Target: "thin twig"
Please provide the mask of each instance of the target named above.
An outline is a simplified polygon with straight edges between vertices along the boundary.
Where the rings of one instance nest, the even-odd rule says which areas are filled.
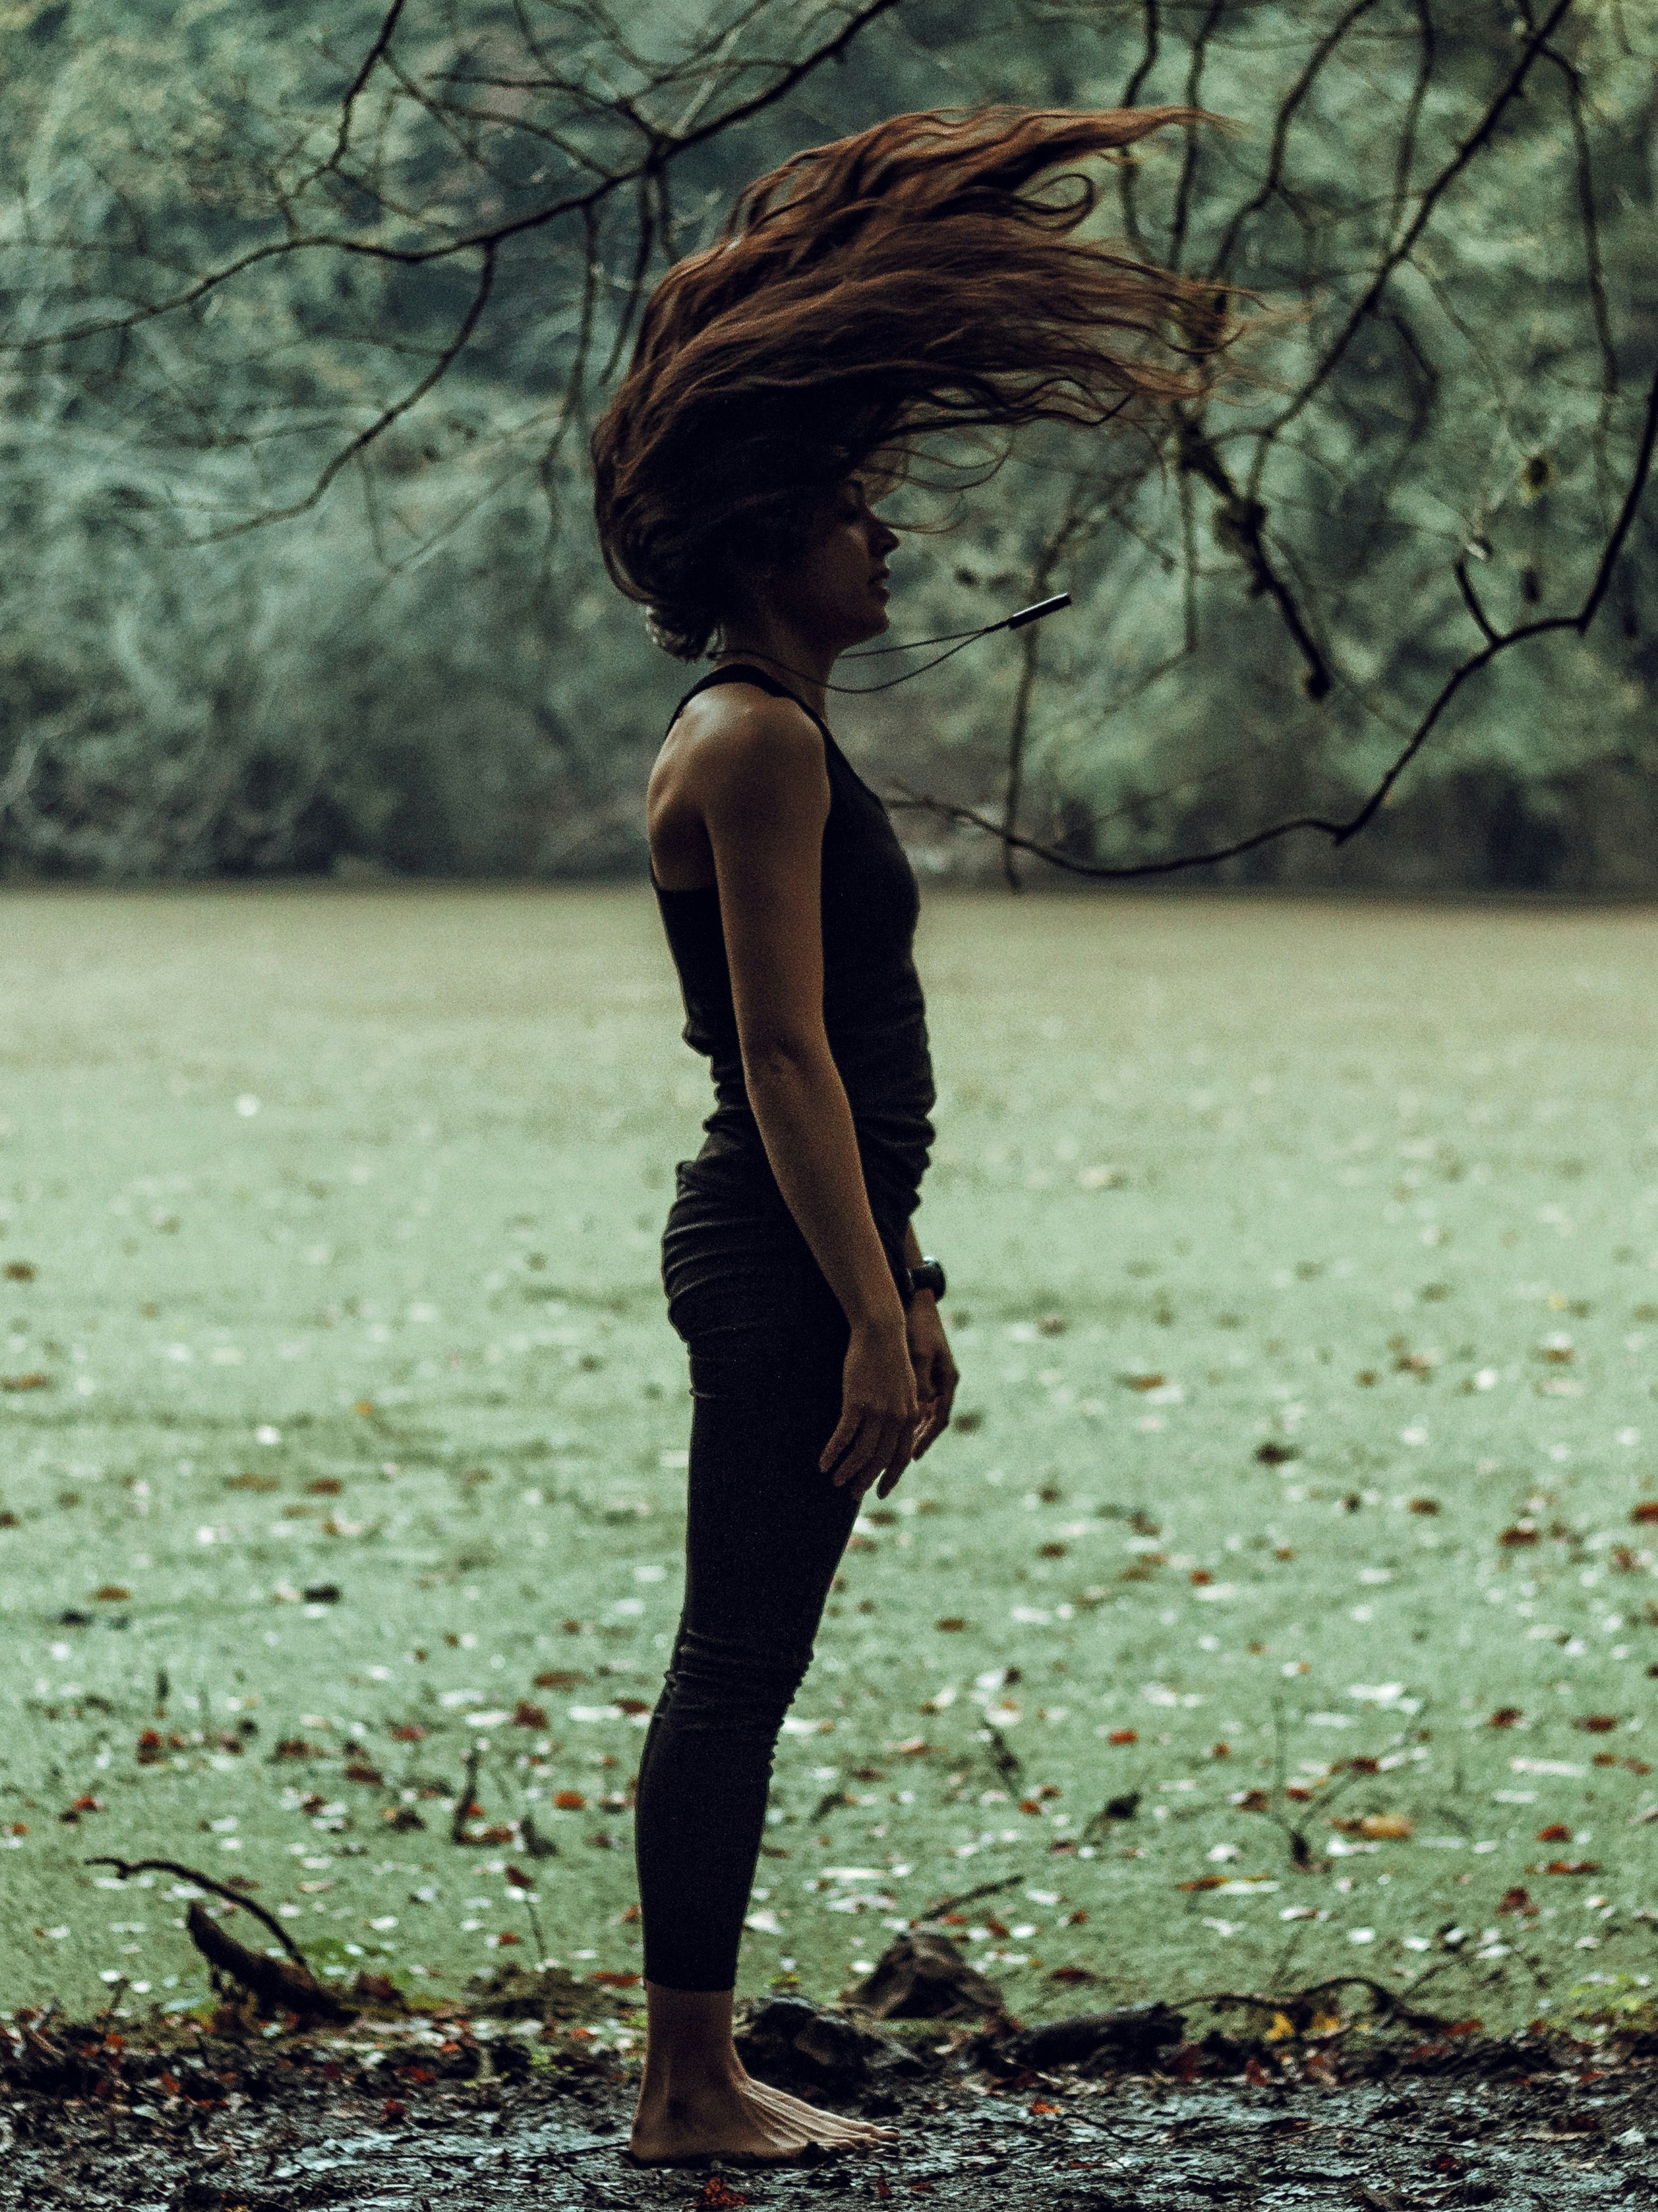
[[[131,1863],[110,1855],[87,1858],[84,1864],[112,1866],[125,1878],[147,1870],[170,1872],[240,1906],[265,1925],[282,1946],[290,1958],[309,1973],[311,1970],[304,1954],[272,1913],[233,1887],[189,1866],[166,1859],[147,1858]]]
[[[925,1908],[910,1923],[913,1928],[924,1922],[938,1920],[963,1905],[999,1893],[1015,1885],[1025,1878],[1023,1875],[1017,1874],[978,1885],[966,1891],[948,1896]]]

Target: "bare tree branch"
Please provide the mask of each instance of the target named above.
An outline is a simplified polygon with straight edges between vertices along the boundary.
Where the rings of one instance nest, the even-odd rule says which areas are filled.
[[[1509,648],[1541,635],[1566,629],[1584,635],[1606,592],[1650,477],[1655,446],[1658,441],[1658,377],[1656,371],[1648,392],[1637,453],[1619,517],[1602,550],[1590,590],[1576,614],[1540,619],[1497,632],[1483,614],[1463,572],[1457,577],[1465,598],[1487,638],[1485,647],[1451,672],[1408,738],[1357,812],[1344,820],[1309,814],[1291,817],[1212,849],[1131,865],[1107,866],[1083,862],[1053,846],[1017,835],[1008,824],[990,822],[971,808],[905,792],[888,804],[923,811],[984,830],[1004,844],[1031,854],[1072,873],[1100,879],[1121,880],[1169,874],[1233,859],[1302,830],[1323,834],[1338,848],[1363,830],[1375,816],[1465,684]]]

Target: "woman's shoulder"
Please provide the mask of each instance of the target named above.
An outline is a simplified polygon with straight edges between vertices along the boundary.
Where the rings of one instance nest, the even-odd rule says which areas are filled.
[[[756,670],[733,671],[732,675],[695,693],[681,708],[675,723],[676,734],[682,732],[700,750],[711,747],[743,752],[754,744],[780,741],[803,747],[821,743],[820,726],[797,698],[766,683],[763,672]]]

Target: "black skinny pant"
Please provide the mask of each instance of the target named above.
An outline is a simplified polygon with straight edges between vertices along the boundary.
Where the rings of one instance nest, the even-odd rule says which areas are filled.
[[[847,1321],[793,1224],[780,1231],[686,1195],[682,1167],[681,1190],[662,1243],[670,1320],[689,1348],[692,1399],[684,1602],[664,1687],[646,1736],[636,1792],[635,1846],[647,1980],[687,1992],[733,1988],[741,1932],[763,1829],[774,1750],[786,1711],[807,1670],[825,1601],[859,1507],[853,1490],[819,1471],[818,1459],[840,1417]]]

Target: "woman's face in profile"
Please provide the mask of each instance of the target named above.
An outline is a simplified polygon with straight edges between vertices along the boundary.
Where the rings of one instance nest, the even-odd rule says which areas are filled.
[[[888,557],[899,541],[897,533],[879,519],[870,506],[864,482],[853,477],[831,495],[799,560],[782,566],[768,578],[767,599],[800,631],[837,653],[883,632],[888,626]]]

